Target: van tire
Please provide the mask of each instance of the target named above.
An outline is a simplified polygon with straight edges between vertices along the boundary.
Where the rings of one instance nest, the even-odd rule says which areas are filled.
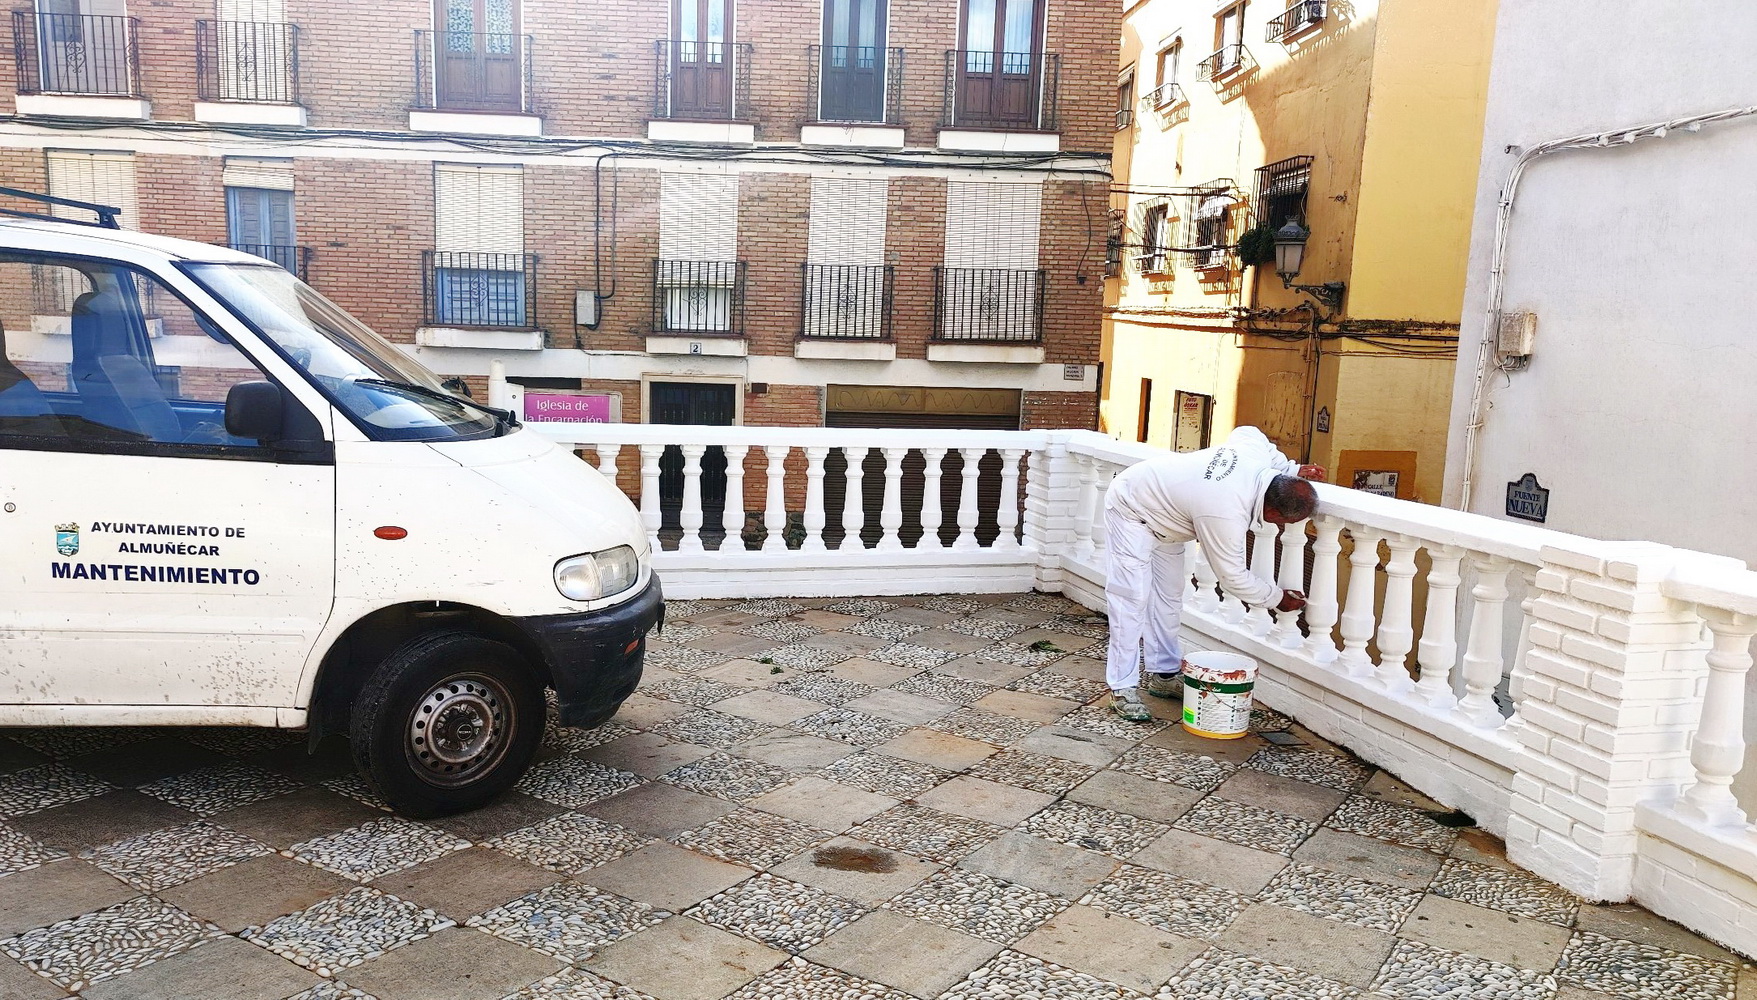
[[[523,658],[510,646],[472,632],[447,631],[416,636],[386,656],[364,684],[351,707],[350,741],[357,765],[371,788],[400,814],[415,818],[437,817],[480,807],[510,786],[523,774],[538,746],[546,719],[542,687]]]

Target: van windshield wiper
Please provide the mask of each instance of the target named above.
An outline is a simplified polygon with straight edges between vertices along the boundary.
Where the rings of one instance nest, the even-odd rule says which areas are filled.
[[[496,437],[519,425],[512,411],[489,406],[466,397],[416,384],[372,377],[350,380],[355,384],[375,386],[409,392],[432,400],[462,404],[490,414],[496,420]]]

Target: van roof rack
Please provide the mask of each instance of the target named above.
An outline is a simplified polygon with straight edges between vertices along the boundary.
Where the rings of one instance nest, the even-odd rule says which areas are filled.
[[[50,214],[0,207],[0,216],[62,222],[112,229],[121,229],[117,219],[120,209],[116,207],[64,198],[8,187],[0,187],[0,196],[16,197],[52,206],[62,206],[91,211],[96,217],[95,221],[64,218]]]

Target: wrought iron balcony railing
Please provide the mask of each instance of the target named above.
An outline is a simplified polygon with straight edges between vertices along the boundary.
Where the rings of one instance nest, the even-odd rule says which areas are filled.
[[[299,28],[293,24],[275,22],[197,20],[196,61],[198,99],[206,101],[289,104],[299,103]]]
[[[1059,92],[1059,55],[1052,53],[951,50],[945,56],[941,126],[949,128],[982,128],[1053,131],[1057,128]]]
[[[894,267],[887,265],[824,265],[807,263],[802,266],[802,317],[800,335],[805,338],[828,339],[889,340],[891,336],[894,277]]]
[[[749,120],[751,111],[750,82],[753,48],[750,43],[710,43],[674,40],[656,40],[655,45],[655,82],[653,115],[655,119],[726,121]]]
[[[1283,13],[1267,22],[1266,37],[1267,42],[1286,42],[1301,32],[1324,23],[1327,11],[1327,0],[1298,0]]]
[[[1039,269],[962,268],[935,267],[935,340],[965,342],[1037,342],[1041,339],[1046,281],[1045,270]]]
[[[1147,93],[1141,102],[1145,108],[1157,110],[1173,107],[1182,103],[1186,100],[1180,86],[1173,82],[1167,82]]]
[[[743,336],[746,266],[745,261],[702,261],[655,259],[653,263],[653,306],[652,329],[655,334],[684,334],[702,336]]]
[[[528,34],[415,30],[415,109],[425,110],[533,114],[533,39]]]
[[[1134,113],[1132,109],[1120,109],[1115,112],[1115,129],[1120,130],[1126,128],[1132,125],[1134,121]]]
[[[863,47],[814,45],[808,46],[808,100],[813,101],[818,121],[901,125],[904,58],[904,48]]]
[[[306,280],[310,248],[303,245],[249,244],[239,243],[228,243],[229,248],[269,260],[280,266],[302,280]]]
[[[536,276],[537,254],[426,251],[422,254],[424,315],[429,325],[529,329],[535,327]]]
[[[1243,68],[1249,55],[1242,43],[1224,46],[1200,62],[1197,67],[1197,76],[1199,80],[1210,81],[1222,78]]]
[[[138,20],[130,16],[47,13],[14,10],[12,26],[17,92],[138,97],[142,96],[138,41]]]

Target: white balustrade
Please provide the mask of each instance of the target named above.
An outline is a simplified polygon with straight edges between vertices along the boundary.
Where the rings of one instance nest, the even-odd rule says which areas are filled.
[[[1337,659],[1338,653],[1332,633],[1338,620],[1339,604],[1337,599],[1338,563],[1341,550],[1340,533],[1344,526],[1340,519],[1320,513],[1314,519],[1315,536],[1312,544],[1313,558],[1312,577],[1304,614],[1308,631],[1306,650],[1316,663],[1331,664]]]
[[[1096,462],[1095,467],[1095,486],[1093,514],[1091,531],[1092,559],[1097,565],[1107,565],[1108,536],[1106,522],[1105,509],[1109,488],[1119,469],[1109,462]]]
[[[807,459],[807,486],[803,519],[805,537],[802,548],[808,551],[823,551],[827,548],[822,535],[826,526],[824,478],[825,474],[824,465],[830,448],[821,446],[805,447]]]
[[[979,522],[978,489],[979,463],[987,449],[965,448],[960,450],[962,458],[960,502],[957,510],[958,536],[952,548],[959,550],[971,550],[980,547],[975,532]]]
[[[1252,526],[1251,531],[1253,538],[1249,560],[1249,570],[1252,575],[1265,582],[1273,584],[1276,578],[1275,541],[1279,526],[1272,524],[1260,523]],[[1273,623],[1268,606],[1259,605],[1248,608],[1245,621],[1253,635],[1266,636],[1270,633]]]
[[[659,490],[660,462],[665,446],[661,444],[643,444],[639,446],[641,486],[639,505],[642,523],[647,533],[650,547],[655,551],[660,550],[659,532],[662,521],[661,500]]]
[[[1472,590],[1473,606],[1469,636],[1462,664],[1465,692],[1457,704],[1457,713],[1471,725],[1486,728],[1499,728],[1505,721],[1492,697],[1501,679],[1503,664],[1503,606],[1509,594],[1505,582],[1512,565],[1506,558],[1472,551],[1470,561],[1478,580]]]
[[[945,549],[945,544],[940,534],[944,510],[942,486],[943,462],[948,450],[942,447],[929,447],[921,449],[925,464],[923,478],[923,499],[920,515],[922,535],[916,547],[930,549]]]
[[[1282,589],[1302,592],[1306,590],[1305,573],[1306,529],[1308,520],[1284,525],[1280,533],[1281,552],[1277,582]],[[1277,613],[1271,636],[1274,642],[1284,648],[1291,649],[1299,647],[1303,640],[1299,630],[1299,611]]]
[[[1451,675],[1457,660],[1456,624],[1457,620],[1457,592],[1461,582],[1460,569],[1464,551],[1457,546],[1441,545],[1428,548],[1431,565],[1427,578],[1427,602],[1418,652],[1419,678],[1416,685],[1416,699],[1431,708],[1443,710],[1451,708],[1457,700],[1452,688]]]
[[[688,552],[700,552],[704,549],[699,532],[704,523],[701,483],[702,467],[701,460],[708,446],[697,444],[685,444],[680,447],[684,461],[683,470],[684,488],[680,519],[682,534],[678,550]]]
[[[869,448],[844,448],[843,452],[846,462],[844,503],[841,515],[841,524],[844,534],[839,551],[852,551],[864,548],[862,536],[865,520],[864,493],[864,462]]]
[[[1216,590],[1218,581],[1217,576],[1200,545],[1192,542],[1186,547],[1186,552],[1194,551],[1193,575],[1195,582],[1194,598],[1191,605],[1196,610],[1209,613],[1217,612],[1220,607],[1220,598]]]
[[[905,448],[886,448],[882,450],[885,459],[884,489],[880,522],[883,533],[876,547],[881,550],[894,551],[903,549],[899,534],[903,521],[901,498],[903,470],[901,465],[909,450]]]
[[[1343,647],[1337,659],[1337,666],[1350,676],[1367,676],[1372,674],[1374,667],[1367,647],[1373,636],[1376,622],[1375,615],[1376,574],[1379,560],[1378,546],[1383,533],[1368,526],[1350,524],[1349,529],[1354,546],[1349,558],[1351,568],[1346,598],[1340,619]]]
[[[1097,484],[1096,458],[1081,454],[1070,454],[1070,459],[1075,463],[1078,479],[1078,498],[1074,516],[1074,538],[1073,553],[1076,558],[1090,559],[1092,552],[1092,528],[1096,510]]]
[[[785,503],[785,462],[792,449],[788,446],[771,446],[763,448],[766,458],[766,488],[763,521],[766,535],[761,549],[768,552],[777,552],[786,550],[785,530],[787,525],[787,515]]]
[[[721,551],[743,551],[745,547],[743,536],[746,521],[744,499],[745,460],[750,449],[748,445],[725,445],[724,450],[726,461],[726,488],[721,523],[724,534],[720,547]]]
[[[1414,645],[1413,610],[1414,591],[1413,582],[1417,570],[1415,556],[1420,543],[1412,537],[1396,533],[1386,536],[1386,543],[1390,556],[1385,567],[1387,578],[1376,641],[1379,653],[1378,682],[1387,691],[1406,692],[1415,686],[1406,669],[1407,657]]]
[[[1019,492],[1020,460],[1026,454],[1023,449],[1007,448],[999,451],[1002,460],[1001,473],[1001,491],[997,513],[999,532],[994,547],[1013,551],[1019,548],[1018,530],[1020,521]]]
[[[621,449],[621,445],[611,444],[600,444],[595,447],[599,457],[597,467],[598,471],[612,482],[616,483],[617,469],[617,460]]]
[[[1746,710],[1746,677],[1752,665],[1751,642],[1757,631],[1757,616],[1710,608],[1698,608],[1712,634],[1712,647],[1706,656],[1709,672],[1700,719],[1690,755],[1696,779],[1685,791],[1677,807],[1681,814],[1706,825],[1743,831],[1748,818],[1730,789],[1745,760],[1744,722]]]

